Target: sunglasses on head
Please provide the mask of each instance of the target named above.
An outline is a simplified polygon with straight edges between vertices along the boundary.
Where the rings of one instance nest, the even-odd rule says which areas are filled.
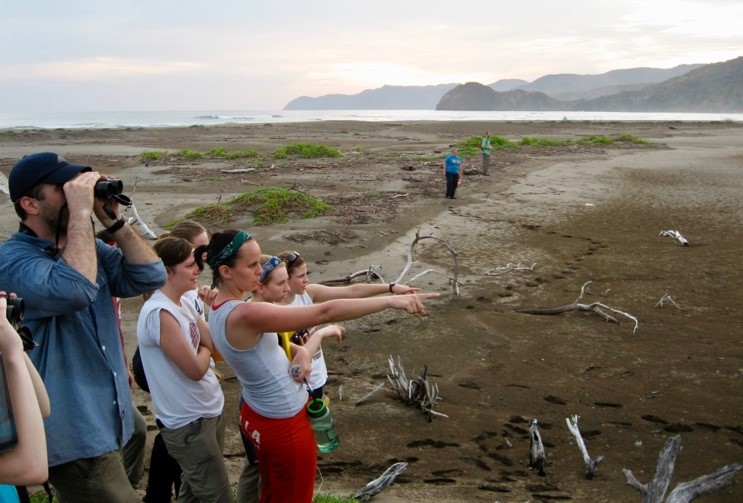
[[[290,253],[284,258],[284,262],[285,262],[288,269],[291,269],[294,264],[301,256],[298,252],[295,251]]]

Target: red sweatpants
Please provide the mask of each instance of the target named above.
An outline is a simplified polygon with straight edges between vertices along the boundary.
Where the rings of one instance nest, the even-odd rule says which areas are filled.
[[[317,447],[305,408],[293,417],[281,419],[272,419],[261,416],[243,402],[240,409],[241,415],[240,427],[255,448],[261,477],[261,503],[311,503],[313,497],[317,457]]]

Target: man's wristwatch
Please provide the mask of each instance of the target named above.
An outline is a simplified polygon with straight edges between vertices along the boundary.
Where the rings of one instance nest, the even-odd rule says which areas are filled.
[[[122,217],[109,227],[106,228],[106,232],[107,231],[111,234],[112,234],[123,228],[126,223],[126,218]]]

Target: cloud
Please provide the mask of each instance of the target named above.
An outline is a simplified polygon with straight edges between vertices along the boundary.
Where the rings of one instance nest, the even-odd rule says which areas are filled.
[[[203,68],[203,64],[197,62],[179,61],[170,61],[166,62],[141,59],[133,59],[98,57],[69,60],[62,60],[40,63],[27,63],[4,65],[0,71],[0,80],[9,81],[13,80],[46,79],[56,79],[64,81],[75,81],[82,82],[148,76],[167,76],[194,72]]]

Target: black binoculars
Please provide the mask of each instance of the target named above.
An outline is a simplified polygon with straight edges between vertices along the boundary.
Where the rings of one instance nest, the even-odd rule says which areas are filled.
[[[96,184],[94,190],[94,196],[99,199],[109,199],[114,197],[114,196],[122,194],[123,190],[123,181],[116,179],[108,179],[106,180],[99,180]]]
[[[123,194],[123,182],[118,179],[101,179],[96,184],[94,188],[94,194],[95,198],[104,200],[113,198],[120,204],[127,206],[132,206],[132,201],[130,197]]]

